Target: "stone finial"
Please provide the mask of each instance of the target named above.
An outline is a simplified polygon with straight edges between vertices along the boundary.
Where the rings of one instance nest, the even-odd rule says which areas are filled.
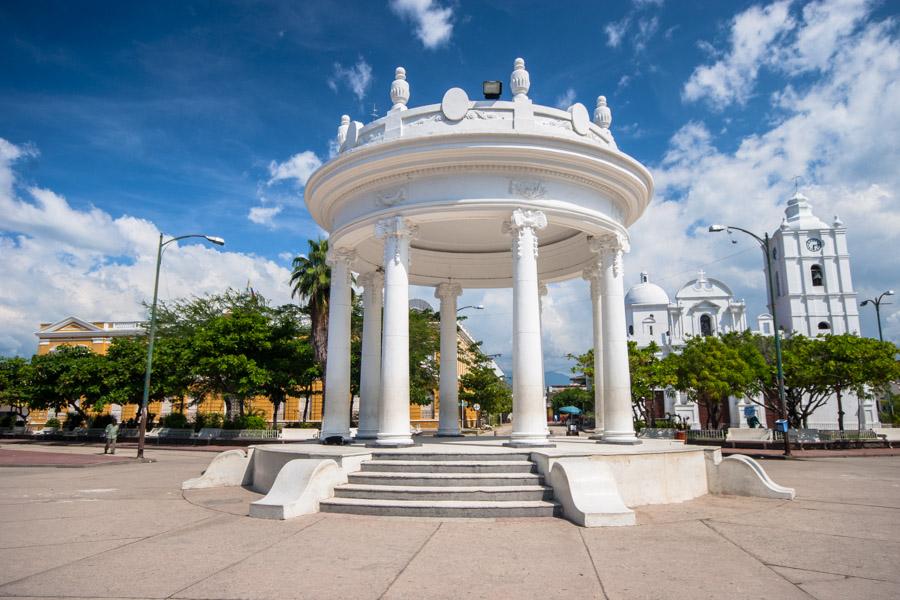
[[[607,105],[606,97],[602,95],[597,97],[597,102],[594,114],[594,123],[603,129],[609,129],[612,121],[612,116],[610,108]]]
[[[527,99],[527,95],[530,88],[530,77],[528,72],[525,68],[525,62],[523,58],[517,58],[514,62],[514,69],[511,75],[510,84],[514,100],[522,100]]]
[[[337,131],[337,137],[338,147],[342,146],[346,140],[347,134],[348,129],[350,124],[350,119],[349,115],[342,115],[340,124]]]
[[[408,82],[406,80],[406,72],[404,67],[397,67],[395,71],[395,79],[392,83],[390,90],[391,101],[394,103],[390,111],[401,111],[407,109],[407,103],[410,97],[410,91]]]
[[[835,215],[834,218],[833,223],[833,227],[836,229],[845,227],[843,222],[838,215]]]

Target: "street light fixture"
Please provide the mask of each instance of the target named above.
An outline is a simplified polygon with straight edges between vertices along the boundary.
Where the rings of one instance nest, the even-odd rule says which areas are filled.
[[[895,294],[894,290],[887,290],[878,296],[877,298],[864,300],[859,306],[863,307],[871,303],[875,306],[879,337],[880,341],[884,341],[883,338],[882,327],[880,315],[880,306],[885,296],[892,296]],[[891,304],[886,302],[885,304]]]
[[[781,406],[781,417],[786,423],[788,418],[787,412],[781,344],[781,337],[777,319],[774,292],[775,284],[771,262],[772,254],[771,240],[767,232],[761,237],[743,228],[718,224],[709,225],[708,231],[712,233],[725,231],[730,234],[734,230],[742,232],[754,238],[759,244],[764,254],[767,277],[767,288],[769,300],[769,306],[775,327],[774,335],[776,359],[776,374],[779,398]],[[783,431],[784,445],[784,457],[791,457],[791,451],[788,431]]]
[[[165,241],[162,233],[160,232],[157,256],[149,333],[148,334],[148,350],[146,363],[144,387],[141,405],[141,418],[139,426],[139,431],[137,455],[137,459],[143,459],[148,412],[149,396],[152,367],[152,360],[156,327],[156,316],[159,277],[163,250],[170,243],[189,238],[202,238],[216,245],[222,246],[226,243],[223,238],[201,234],[191,234],[175,237]]]
[[[484,310],[485,306],[480,304],[478,305],[468,305],[461,307],[457,309],[457,313],[465,309],[471,308],[477,310]]]

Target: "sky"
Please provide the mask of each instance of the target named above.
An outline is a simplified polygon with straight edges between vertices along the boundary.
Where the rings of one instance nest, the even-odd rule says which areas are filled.
[[[279,2],[30,2],[0,3],[0,338],[0,355],[35,353],[37,325],[74,315],[89,320],[137,320],[151,294],[157,235],[208,234],[226,238],[225,248],[182,242],[166,251],[160,286],[162,300],[251,286],[276,303],[290,302],[289,263],[315,237],[326,235],[311,219],[303,204],[303,188],[311,172],[333,155],[335,133],[342,113],[364,122],[390,108],[389,89],[396,65],[406,67],[412,106],[438,103],[445,90],[457,86],[478,98],[483,79],[508,80],[515,57],[526,58],[533,102],[565,108],[577,101],[591,108],[597,95],[605,94],[613,113],[612,130],[620,149],[647,165],[656,180],[655,198],[631,231],[631,251],[625,258],[626,285],[634,284],[643,269],[672,295],[700,269],[729,285],[748,305],[749,323],[765,310],[762,259],[751,240],[706,234],[708,223],[723,222],[758,231],[775,231],[796,185],[809,197],[816,214],[828,223],[837,213],[847,226],[854,282],[861,300],[900,286],[900,254],[895,243],[900,226],[900,44],[897,2],[854,0],[747,2],[636,0],[549,3],[541,0],[394,0]],[[583,353],[590,345],[588,284],[575,280],[552,285],[544,306],[544,355],[548,371],[568,372],[567,353]],[[510,290],[467,290],[459,304],[484,304],[484,311],[468,310],[465,325],[507,371],[512,360]],[[881,311],[886,336],[900,343],[900,300]],[[862,334],[876,336],[874,310],[861,308]],[[412,291],[436,304],[429,289]]]

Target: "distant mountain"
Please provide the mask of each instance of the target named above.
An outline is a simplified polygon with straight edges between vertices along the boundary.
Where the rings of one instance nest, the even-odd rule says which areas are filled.
[[[571,374],[567,374],[558,372],[545,372],[545,385],[566,385],[570,383]]]

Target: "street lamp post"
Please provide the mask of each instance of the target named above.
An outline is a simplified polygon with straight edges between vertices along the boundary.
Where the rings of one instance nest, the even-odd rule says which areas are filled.
[[[895,294],[894,290],[887,290],[878,296],[877,298],[864,300],[859,306],[864,307],[870,303],[874,305],[875,309],[878,328],[879,340],[884,342],[883,338],[882,327],[880,315],[880,306],[885,296],[891,296]],[[890,304],[889,302],[884,304]]]
[[[730,234],[732,230],[740,231],[755,239],[759,244],[765,256],[765,262],[767,277],[767,284],[769,303],[774,325],[774,335],[776,359],[776,375],[778,392],[781,408],[781,417],[786,423],[788,418],[784,385],[784,378],[780,331],[778,325],[774,292],[775,286],[774,275],[771,262],[772,258],[771,240],[767,232],[762,238],[747,230],[739,227],[714,224],[709,226],[709,232],[717,232],[726,231]],[[783,434],[784,444],[784,457],[792,457],[788,432],[786,430]]]
[[[155,272],[153,296],[150,313],[150,325],[148,335],[148,346],[143,393],[141,405],[141,418],[139,426],[139,432],[137,454],[137,459],[143,459],[144,453],[146,429],[148,418],[148,410],[153,352],[156,328],[158,288],[162,254],[165,246],[176,241],[188,238],[202,238],[214,244],[222,246],[225,242],[222,238],[200,234],[192,234],[175,237],[165,241],[162,233],[160,232]]]

